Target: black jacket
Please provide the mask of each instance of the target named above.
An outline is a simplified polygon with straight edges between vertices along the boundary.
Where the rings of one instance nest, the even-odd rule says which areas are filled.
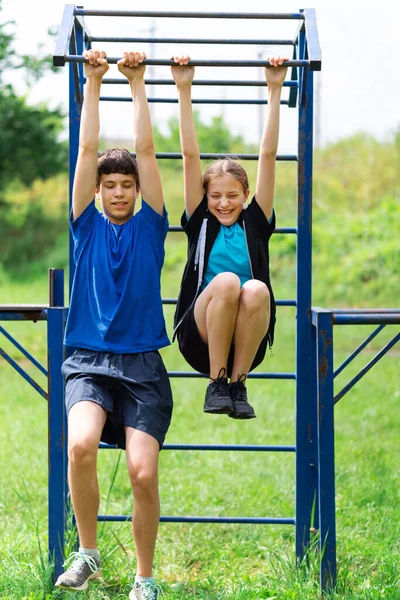
[[[216,217],[208,211],[206,195],[188,221],[184,212],[180,222],[188,238],[188,256],[182,279],[174,320],[174,339],[176,334],[179,336],[179,326],[197,297],[206,268],[212,247],[217,236],[221,225]],[[275,212],[270,224],[254,196],[252,200],[239,216],[238,222],[244,230],[248,248],[253,278],[264,282],[269,289],[271,300],[271,316],[267,337],[270,348],[273,344],[276,315],[275,300],[270,282],[269,265],[269,240],[275,229]]]

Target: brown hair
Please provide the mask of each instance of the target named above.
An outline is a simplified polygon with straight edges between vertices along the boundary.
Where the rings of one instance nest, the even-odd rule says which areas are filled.
[[[139,188],[139,176],[137,162],[135,158],[131,156],[130,152],[125,149],[115,148],[104,151],[99,155],[97,166],[97,175],[96,184],[99,188],[102,173],[103,174],[118,173],[127,175],[132,174],[134,177],[137,187]]]
[[[223,176],[227,174],[230,175],[242,185],[244,193],[247,193],[249,186],[247,173],[237,160],[229,157],[219,159],[209,164],[205,169],[203,173],[203,189],[205,194],[207,194],[208,186],[211,180],[217,177]]]

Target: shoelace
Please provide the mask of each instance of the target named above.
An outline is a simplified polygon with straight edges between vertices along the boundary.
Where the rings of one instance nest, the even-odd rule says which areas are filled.
[[[153,582],[144,582],[146,583],[142,583],[136,584],[136,585],[140,586],[144,594],[144,598],[147,600],[157,600],[159,592],[163,598],[164,596],[163,591],[161,587]]]
[[[215,395],[218,396],[226,396],[228,392],[227,387],[227,380],[225,379],[226,375],[226,368],[221,368],[218,373],[218,377],[214,379],[212,377],[211,380],[212,382],[215,386]]]
[[[234,398],[236,402],[247,402],[246,393],[246,389],[244,384],[247,378],[246,374],[241,374],[236,382],[231,383],[231,386],[233,386],[234,394]]]
[[[63,564],[64,567],[70,565],[69,570],[74,572],[78,572],[83,568],[83,564],[87,564],[90,569],[93,573],[97,571],[99,567],[94,557],[82,553],[76,552],[72,552]]]

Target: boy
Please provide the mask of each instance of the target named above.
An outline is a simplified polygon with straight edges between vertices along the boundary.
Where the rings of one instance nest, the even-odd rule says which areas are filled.
[[[66,382],[66,405],[68,416],[69,483],[80,542],[79,552],[69,557],[70,567],[57,579],[56,586],[69,590],[85,590],[89,580],[101,577],[100,562],[96,536],[99,495],[96,468],[98,445],[101,440],[126,448],[128,470],[134,498],[133,531],[137,561],[137,574],[129,599],[134,600],[158,600],[160,590],[152,578],[152,566],[160,513],[158,487],[158,458],[172,415],[172,397],[168,377],[157,349],[169,345],[162,309],[160,290],[160,273],[164,258],[164,243],[168,227],[152,134],[150,114],[145,91],[143,53],[128,52],[118,63],[118,70],[128,78],[133,97],[136,162],[126,150],[108,150],[98,158],[99,101],[102,78],[109,68],[104,51],[90,50],[85,53],[86,88],[82,112],[78,158],[74,180],[71,222],[76,267],[64,344],[77,350],[64,362],[63,372]],[[139,181],[143,200],[141,210],[134,216],[135,203],[139,193]],[[102,204],[103,214],[96,209],[94,202],[95,192]]]

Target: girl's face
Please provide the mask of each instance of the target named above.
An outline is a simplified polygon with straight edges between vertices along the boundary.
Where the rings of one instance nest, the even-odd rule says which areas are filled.
[[[207,193],[208,209],[218,220],[222,225],[229,226],[236,222],[243,209],[244,204],[249,195],[249,189],[245,194],[242,184],[236,179],[228,174],[215,177],[209,181]]]

